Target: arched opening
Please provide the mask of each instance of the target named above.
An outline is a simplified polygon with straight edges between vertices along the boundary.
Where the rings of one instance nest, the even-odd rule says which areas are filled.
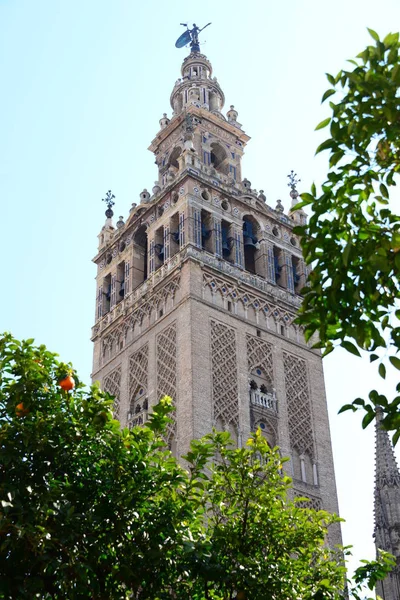
[[[219,111],[220,109],[220,99],[218,94],[214,91],[210,91],[209,96],[209,101],[210,111]]]
[[[212,221],[211,214],[203,209],[201,212],[201,239],[202,249],[212,253],[213,250],[212,227]]]
[[[103,297],[102,316],[110,311],[111,297],[111,274],[108,274],[103,280]]]
[[[200,90],[197,88],[191,88],[188,95],[189,97],[189,101],[193,103],[198,103],[200,100]]]
[[[222,255],[224,259],[230,262],[233,262],[232,256],[232,251],[234,243],[234,240],[231,229],[231,223],[230,223],[222,219],[221,224],[221,233],[222,251]]]
[[[276,285],[277,284],[281,286],[284,287],[284,280],[283,273],[284,259],[282,250],[275,246],[273,247],[274,269],[274,273]]]
[[[220,144],[216,142],[211,144],[211,162],[214,168],[219,172],[223,174],[227,175],[229,167],[227,153],[224,147]]]
[[[300,260],[298,257],[292,256],[292,260],[291,261],[292,265],[293,279],[294,289],[295,293],[299,294],[302,287],[303,287],[302,278],[301,267],[302,265]]]
[[[164,264],[165,256],[164,233],[164,227],[159,227],[155,232],[154,243],[155,243],[154,247],[155,257],[155,268],[156,270]]]
[[[264,438],[265,438],[270,448],[274,448],[277,444],[276,434],[272,426],[264,419],[258,421],[255,425],[255,430],[260,429]]]
[[[275,394],[271,378],[260,365],[251,370],[249,388],[250,386],[250,402],[254,405],[276,411],[276,401]]]
[[[125,285],[125,280],[126,264],[123,260],[117,267],[117,275],[116,282],[117,286],[116,293],[116,301],[117,303],[124,299],[125,293],[126,292]]]
[[[143,386],[139,385],[131,396],[129,409],[127,417],[128,424],[128,428],[130,429],[136,426],[140,426],[144,424],[147,420],[148,408],[148,402],[146,390]]]
[[[179,250],[179,213],[177,212],[171,216],[170,221],[170,257],[174,256]]]
[[[142,283],[147,279],[148,273],[147,265],[148,259],[148,245],[146,225],[142,225],[136,232],[133,237],[133,264],[132,268],[133,272],[132,279],[132,283],[133,289]]]
[[[257,263],[259,246],[258,243],[258,239],[256,233],[259,227],[257,222],[252,216],[245,216],[243,220],[243,239],[244,255],[245,269],[255,274],[257,273]]]
[[[174,148],[169,157],[168,164],[169,168],[176,172],[179,168],[179,166],[178,159],[182,152],[182,147],[178,146]]]

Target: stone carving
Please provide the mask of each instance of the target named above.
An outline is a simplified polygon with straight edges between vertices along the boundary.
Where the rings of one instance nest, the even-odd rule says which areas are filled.
[[[309,392],[307,369],[306,361],[285,352],[284,351],[283,356],[285,379],[285,383],[288,413],[289,432],[291,447],[299,452],[299,454],[307,454],[313,459],[315,454]]]
[[[208,131],[214,132],[218,136],[233,144],[234,142],[235,144],[235,137],[231,134],[220,127],[217,126],[208,122],[207,127]]]
[[[242,302],[245,307],[251,307],[268,317],[273,317],[275,321],[285,323],[286,326],[291,325],[296,316],[295,313],[288,312],[283,308],[270,302],[259,296],[249,293],[239,287],[205,272],[203,275],[203,287],[209,287],[214,293],[219,292],[225,297],[234,302]]]
[[[103,385],[103,390],[114,396],[113,413],[115,419],[120,419],[120,394],[121,372],[121,367],[119,366],[110,373],[104,378]]]
[[[172,397],[175,406],[177,396],[177,357],[176,334],[176,323],[174,322],[158,334],[156,343],[157,351],[157,403],[162,396],[167,395]],[[168,442],[171,442],[172,438],[176,437],[176,414],[175,410],[168,416],[174,421],[168,425],[166,437]]]
[[[116,354],[124,345],[128,330],[134,330],[136,326],[141,324],[145,316],[149,316],[153,310],[158,311],[161,305],[166,311],[167,302],[175,297],[176,292],[179,288],[180,282],[180,274],[172,279],[164,286],[156,292],[153,292],[147,299],[143,298],[139,299],[139,303],[135,306],[134,310],[127,315],[117,326],[104,336],[102,343],[103,358],[108,353],[110,357]],[[125,300],[126,304],[129,304],[130,295]],[[122,310],[122,301],[118,306]]]
[[[180,129],[179,129],[169,135],[168,138],[161,143],[159,147],[159,150],[161,153],[167,150],[180,139],[182,134]]]
[[[308,493],[306,494],[300,490],[294,489],[294,496],[303,497],[307,497],[308,500],[304,500],[296,502],[296,506],[301,508],[305,508],[317,510],[322,510],[322,503],[321,498],[314,496],[309,495]]]
[[[129,357],[129,401],[128,426],[142,425],[147,419],[147,400],[148,378],[148,344],[145,345]]]
[[[247,335],[246,338],[247,346],[248,368],[250,374],[256,367],[260,367],[268,378],[269,378],[272,385],[273,381],[273,369],[272,346],[271,344],[255,336]]]
[[[211,320],[211,350],[212,372],[213,412],[214,423],[221,419],[225,426],[233,423],[237,428],[239,424],[239,415],[238,392],[237,369],[236,337],[234,329],[214,320]]]

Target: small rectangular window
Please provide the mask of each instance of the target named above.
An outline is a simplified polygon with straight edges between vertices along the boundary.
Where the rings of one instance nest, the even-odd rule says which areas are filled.
[[[235,153],[233,152],[231,152],[231,155],[232,159],[235,159]]]
[[[284,325],[281,325],[280,327],[282,337],[283,336],[285,336],[285,329]]]
[[[236,167],[232,165],[230,165],[229,170],[230,172],[233,176],[234,180],[236,180]]]
[[[207,143],[207,139],[206,136],[203,135],[202,139],[203,143]]]
[[[163,311],[162,308],[159,312],[159,317],[160,319],[163,315]]]
[[[257,337],[261,337],[261,331],[257,329],[256,333],[257,335]]]
[[[232,312],[232,303],[233,302],[229,301],[227,303],[227,308],[229,312]]]
[[[204,164],[209,165],[211,164],[211,159],[210,152],[204,151],[203,154],[203,158]]]

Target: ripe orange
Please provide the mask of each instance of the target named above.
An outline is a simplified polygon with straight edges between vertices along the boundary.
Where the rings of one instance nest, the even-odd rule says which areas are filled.
[[[67,376],[61,380],[59,382],[60,387],[65,391],[69,391],[73,389],[75,386],[75,381],[71,375]]]
[[[21,403],[17,404],[16,407],[16,414],[18,417],[22,417],[27,415],[30,412],[29,409],[25,408],[25,407],[22,401]]]

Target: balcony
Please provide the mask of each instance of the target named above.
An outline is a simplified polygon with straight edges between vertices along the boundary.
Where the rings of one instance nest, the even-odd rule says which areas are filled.
[[[253,405],[270,410],[277,413],[277,403],[275,391],[271,393],[263,393],[259,390],[250,389],[250,401]]]

